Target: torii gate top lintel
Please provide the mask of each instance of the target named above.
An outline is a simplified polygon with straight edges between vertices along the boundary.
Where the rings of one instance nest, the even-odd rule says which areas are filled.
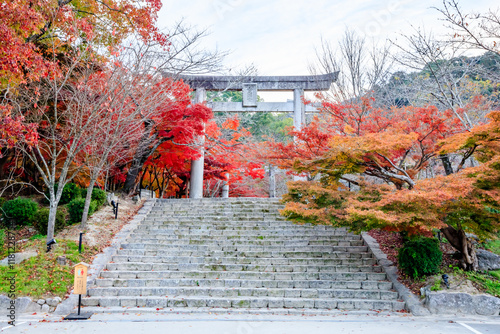
[[[202,88],[209,91],[242,90],[244,84],[257,84],[257,91],[288,91],[298,89],[306,91],[324,91],[329,90],[333,82],[337,81],[338,72],[320,75],[298,76],[213,76],[181,75],[177,77],[183,80],[190,85],[192,89]]]

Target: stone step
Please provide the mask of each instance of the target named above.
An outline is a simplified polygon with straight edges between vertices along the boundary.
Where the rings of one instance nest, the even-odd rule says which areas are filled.
[[[234,288],[228,289],[223,287],[219,288],[215,287],[102,287],[89,289],[88,294],[90,297],[97,296],[107,297],[114,296],[159,296],[180,297],[193,296],[208,297],[273,297],[296,298],[316,298],[327,299],[331,298],[340,299],[371,299],[392,300],[398,298],[398,293],[393,291],[367,290],[335,289],[295,289],[273,288]]]
[[[212,240],[208,239],[202,240],[193,240],[179,239],[173,240],[153,238],[138,238],[132,237],[126,240],[128,241],[143,244],[149,244],[154,243],[158,245],[201,245],[225,247],[226,246],[250,246],[254,245],[273,246],[271,245],[280,246],[285,246],[289,247],[294,246],[306,246],[310,245],[317,246],[331,246],[354,247],[363,246],[364,242],[360,240],[354,241],[325,241],[321,240],[317,241],[313,240],[260,240],[258,237],[253,240],[246,240],[242,241],[236,240]]]
[[[243,236],[239,235],[233,236],[225,236],[219,235],[215,236],[205,235],[198,235],[194,236],[190,235],[182,235],[160,234],[153,235],[146,233],[133,233],[129,236],[131,240],[137,240],[145,238],[159,240],[168,240],[172,241],[179,240],[194,240],[198,241],[203,240],[235,241],[242,240],[250,240],[248,236]],[[333,242],[350,241],[354,241],[358,242],[362,241],[361,236],[330,236],[318,235],[316,236],[309,236],[307,239],[302,236],[291,236],[287,237],[273,236],[256,236],[255,239],[277,241],[301,241],[305,240],[312,241],[329,241]]]
[[[266,265],[309,265],[313,266],[322,265],[348,265],[352,266],[365,265],[376,265],[376,260],[372,258],[360,259],[353,259],[347,258],[343,259],[335,258],[275,258],[229,257],[204,257],[182,256],[152,256],[130,255],[116,255],[112,257],[112,261],[116,263],[126,262],[149,263],[179,263],[188,264],[192,263],[201,264],[219,264],[223,263],[228,264],[243,264]]]
[[[171,264],[167,263],[140,263],[124,262],[122,263],[108,263],[105,268],[110,271],[165,271],[169,270],[176,271],[203,271],[254,272],[306,272],[311,273],[358,272],[382,272],[382,267],[371,265],[359,265],[355,266],[347,265],[267,265],[245,264],[219,264],[175,263]]]
[[[191,210],[183,209],[155,210],[151,211],[149,216],[152,217],[161,215],[165,215],[167,217],[184,217],[201,218],[209,216],[214,217],[218,219],[222,217],[226,218],[229,217],[239,217],[248,216],[252,217],[256,216],[265,217],[272,217],[277,218],[280,220],[285,220],[285,217],[281,216],[278,210],[274,210],[271,212],[268,210],[248,209],[244,210],[213,210],[204,208],[206,209],[189,209]]]
[[[306,230],[289,230],[277,229],[273,230],[261,229],[248,230],[244,231],[224,230],[218,230],[205,228],[201,229],[179,229],[168,227],[170,228],[155,228],[144,226],[137,226],[136,233],[162,234],[181,235],[188,235],[195,236],[199,235],[220,236],[256,236],[254,237],[263,236],[265,237],[270,236],[302,236],[306,238],[310,236],[317,236],[322,234],[334,236],[337,235],[343,235],[334,232]]]
[[[281,199],[263,198],[249,198],[240,197],[236,198],[214,198],[192,199],[157,199],[156,204],[157,205],[180,204],[186,206],[190,206],[194,204],[227,205],[237,204],[241,205],[258,204],[263,204],[268,205],[281,203]]]
[[[153,230],[158,229],[171,229],[187,231],[187,232],[200,229],[209,230],[232,230],[236,231],[245,230],[257,230],[270,231],[283,230],[283,228],[290,228],[289,224],[278,225],[280,224],[265,226],[259,226],[259,224],[238,224],[230,225],[226,224],[216,225],[208,223],[178,224],[179,223],[160,222],[156,223],[148,222],[144,222],[138,225],[138,229],[149,229]],[[331,231],[324,228],[324,226],[315,226],[311,227],[303,226],[297,226],[293,231],[307,231],[321,233],[319,232]],[[345,233],[340,234],[331,234],[334,235],[345,235]]]
[[[213,251],[217,250],[226,251],[262,251],[295,252],[346,252],[357,253],[368,252],[368,246],[328,246],[318,245],[296,246],[291,245],[291,246],[284,245],[280,246],[256,245],[237,245],[239,246],[231,245],[224,246],[210,245],[175,245],[152,243],[127,243],[122,245],[123,249],[164,250],[177,250],[179,249],[197,251]]]
[[[153,256],[178,256],[201,257],[212,257],[216,258],[227,257],[235,257],[268,258],[315,258],[350,259],[372,258],[372,254],[367,252],[363,253],[330,252],[304,251],[275,252],[265,251],[207,251],[203,252],[194,250],[184,250],[174,249],[166,251],[164,250],[127,249],[121,249],[117,251],[117,255],[130,255]]]
[[[171,216],[178,214],[185,215],[189,215],[193,216],[197,214],[201,216],[205,213],[208,215],[216,214],[214,215],[260,215],[279,216],[279,208],[270,208],[266,207],[258,208],[253,207],[251,208],[224,208],[220,209],[208,207],[196,207],[190,208],[180,207],[176,208],[172,207],[170,208],[156,208],[152,209],[150,213],[153,214],[164,213]]]
[[[329,309],[344,309],[349,310],[362,309],[364,310],[369,309],[398,311],[404,309],[404,302],[398,301],[361,299],[326,299],[304,298],[262,297],[235,297],[229,298],[219,297],[152,297],[99,297],[89,297],[82,300],[83,306],[93,306],[112,307],[116,306],[127,307],[150,307],[154,308],[181,307],[198,307],[243,308],[294,308]]]
[[[370,310],[368,309],[350,310],[346,309],[329,309],[291,308],[268,308],[264,309],[260,308],[241,308],[237,309],[229,308],[199,307],[194,308],[186,307],[170,307],[166,308],[146,307],[140,307],[140,314],[160,314],[187,315],[191,316],[195,314],[202,315],[210,314],[219,315],[229,315],[233,314],[241,315],[260,316],[265,314],[272,315],[315,316],[327,316],[346,315],[346,312],[358,316],[389,316],[393,315],[393,311]],[[108,314],[115,313],[115,314],[127,312],[133,312],[132,308],[114,307],[84,306],[82,310],[93,314],[104,313]]]
[[[357,281],[349,280],[345,281],[339,280],[279,280],[223,279],[111,279],[101,278],[96,280],[96,286],[101,287],[210,287],[241,288],[282,288],[295,289],[299,288],[308,289],[330,289],[377,290],[387,291],[393,289],[393,283],[386,281]]]
[[[334,280],[373,281],[386,281],[386,277],[385,273],[380,272],[334,272],[330,273],[324,272],[261,272],[241,271],[237,272],[233,271],[180,271],[176,270],[168,271],[127,271],[110,270],[101,272],[101,278],[142,279],[181,279],[185,278],[198,279],[239,279],[262,280]]]
[[[230,211],[241,212],[247,212],[251,210],[261,212],[266,212],[273,213],[273,210],[276,211],[283,209],[285,206],[281,204],[266,205],[262,203],[244,204],[224,204],[216,205],[208,203],[204,204],[186,206],[181,204],[159,205],[154,206],[151,211],[153,212],[158,211],[174,211],[199,210],[206,209],[209,211],[215,211],[226,212]]]
[[[181,214],[175,215],[167,212],[163,213],[157,213],[149,214],[144,221],[151,222],[162,221],[185,222],[198,223],[201,221],[206,221],[210,223],[220,223],[236,225],[242,221],[246,221],[248,224],[253,223],[253,224],[261,222],[261,223],[272,224],[272,223],[280,225],[299,226],[311,227],[316,226],[320,227],[323,225],[311,224],[295,224],[292,222],[288,221],[283,217],[277,214],[276,215],[260,214],[238,214],[218,213],[210,214],[203,212],[192,214]]]

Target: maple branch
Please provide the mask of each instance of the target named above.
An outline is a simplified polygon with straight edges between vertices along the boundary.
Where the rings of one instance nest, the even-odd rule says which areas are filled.
[[[45,23],[44,27],[41,28],[39,33],[38,34],[34,34],[28,37],[24,40],[28,43],[31,43],[36,41],[42,37],[51,27],[53,22],[53,20],[52,20]],[[58,0],[58,6],[57,11],[62,7],[68,4],[74,0]]]
[[[392,161],[383,155],[377,152],[376,153],[376,154],[382,157],[394,167],[395,169],[404,174],[405,175],[401,175],[390,172],[386,170],[381,166],[374,160],[371,160],[380,168],[380,172],[385,175],[391,177],[398,179],[407,183],[410,187],[410,189],[414,187],[415,185],[414,181],[409,176],[403,169],[399,168],[392,163]]]
[[[479,145],[475,145],[465,153],[458,167],[457,168],[456,172],[459,172],[463,167],[467,159],[471,157],[475,151],[478,146]]]
[[[406,171],[398,167],[389,159],[385,156],[377,152],[376,153],[376,154],[382,157],[388,162],[397,170],[405,175],[409,178],[411,179],[407,173],[406,172]]]
[[[211,137],[210,136],[206,136],[209,140],[217,143],[218,144],[227,148],[231,148],[236,147],[242,145],[244,144],[242,143],[236,143],[233,145],[229,145],[225,144],[219,140]]]
[[[404,154],[399,164],[400,169],[401,168],[403,164],[406,159],[407,155],[410,153],[410,149],[408,149]]]
[[[342,176],[341,175],[340,179],[346,181],[355,185],[360,186],[360,183],[357,182],[349,179]]]
[[[111,11],[114,11],[125,15],[126,18],[132,27],[136,27],[135,26],[132,21],[129,17],[124,11],[114,8],[111,7],[102,1],[98,0],[94,0],[97,2],[101,4],[107,8]],[[68,0],[71,1],[73,0]]]

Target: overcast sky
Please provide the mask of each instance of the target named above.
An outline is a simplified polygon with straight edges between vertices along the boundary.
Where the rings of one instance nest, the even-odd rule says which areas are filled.
[[[442,29],[442,24],[439,20],[439,13],[430,7],[443,5],[440,0],[399,0],[393,1],[367,0],[186,0],[163,0],[163,7],[160,13],[159,26],[166,27],[183,18],[187,23],[209,29],[211,35],[204,40],[203,47],[229,50],[233,53],[226,59],[226,67],[239,68],[253,63],[261,75],[299,75],[308,74],[308,64],[315,60],[314,49],[320,45],[321,37],[336,44],[347,26],[361,34],[382,42],[388,38],[393,38],[402,32],[409,32],[411,25],[424,27],[435,30]],[[490,0],[462,0],[461,5],[466,10],[484,11],[496,4]]]

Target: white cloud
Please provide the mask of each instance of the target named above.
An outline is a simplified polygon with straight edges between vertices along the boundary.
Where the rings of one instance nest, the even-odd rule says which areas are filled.
[[[307,74],[308,61],[314,60],[314,47],[319,45],[320,36],[335,43],[340,38],[346,26],[375,39],[382,41],[389,37],[393,37],[400,32],[408,32],[411,24],[439,30],[442,26],[437,11],[430,8],[442,4],[434,0],[398,0],[386,1],[364,0],[339,1],[323,0],[195,0],[187,1],[164,1],[164,7],[160,14],[160,25],[166,26],[184,17],[188,23],[202,27],[208,27],[212,34],[203,42],[204,47],[232,50],[232,54],[228,57],[226,65],[234,67],[254,63],[262,75],[284,75]],[[489,0],[477,0],[472,3],[462,1],[464,9],[469,10],[485,11],[491,5]]]

